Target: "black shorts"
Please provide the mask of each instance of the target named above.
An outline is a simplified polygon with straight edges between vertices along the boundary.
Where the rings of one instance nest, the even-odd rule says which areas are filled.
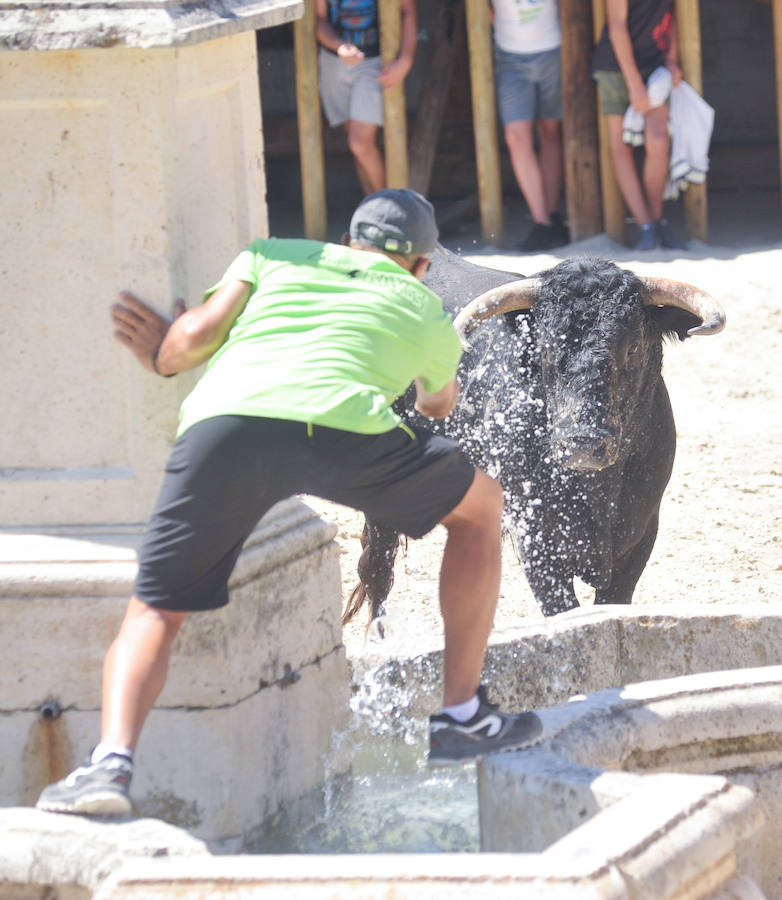
[[[459,504],[471,485],[475,471],[454,442],[420,427],[404,426],[382,434],[364,435],[291,421],[234,415],[211,418],[192,425],[176,442],[169,460],[159,497],[139,551],[139,568],[134,593],[140,600],[166,610],[193,611],[220,607],[228,602],[227,582],[244,542],[265,513],[279,501],[296,494],[310,494],[360,510],[415,538],[423,536]]]

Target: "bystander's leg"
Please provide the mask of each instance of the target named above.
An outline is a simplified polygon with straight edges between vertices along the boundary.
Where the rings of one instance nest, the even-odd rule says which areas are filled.
[[[350,150],[353,156],[358,176],[362,189],[366,195],[379,191],[385,187],[385,170],[384,161],[377,142],[379,129],[377,125],[350,119],[345,126]]]

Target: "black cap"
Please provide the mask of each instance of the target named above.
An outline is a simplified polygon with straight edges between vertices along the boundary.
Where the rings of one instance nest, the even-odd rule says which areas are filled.
[[[426,256],[435,249],[439,237],[433,206],[419,193],[409,189],[385,189],[364,198],[355,210],[350,223],[350,236],[352,240],[364,242],[388,252],[411,256]]]

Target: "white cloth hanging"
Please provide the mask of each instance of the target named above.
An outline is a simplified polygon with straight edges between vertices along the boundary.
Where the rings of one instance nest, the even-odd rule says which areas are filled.
[[[663,105],[671,94],[672,86],[672,78],[670,70],[662,65],[652,72],[646,84],[647,94],[650,104],[653,108]],[[644,114],[629,106],[624,116],[622,137],[624,142],[633,146],[641,146],[644,142]]]
[[[647,93],[652,107],[661,106],[670,95],[669,119],[668,126],[671,137],[671,151],[668,177],[663,195],[664,200],[677,199],[682,191],[691,183],[698,184],[704,182],[709,168],[708,154],[714,122],[714,109],[684,80],[672,88],[671,73],[666,67],[659,67],[651,74],[647,83]],[[641,146],[644,142],[644,115],[628,107],[623,120],[623,141],[632,146]]]
[[[687,188],[688,184],[700,184],[704,182],[709,168],[709,158],[708,154],[714,123],[714,110],[688,83],[681,81],[671,93],[669,120],[669,126],[671,133],[671,153],[668,179],[664,192],[664,199],[677,199],[681,191]]]

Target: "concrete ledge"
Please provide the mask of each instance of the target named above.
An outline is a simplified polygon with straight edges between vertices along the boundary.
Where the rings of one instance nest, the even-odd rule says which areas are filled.
[[[130,859],[140,857],[167,857],[188,858],[188,863],[197,855],[209,855],[206,845],[182,830],[158,820],[143,819],[108,823],[76,816],[67,816],[21,808],[0,809],[0,899],[15,900],[28,896],[62,897],[67,896],[88,898],[107,877]],[[40,894],[29,893],[37,886]]]
[[[674,884],[688,884],[692,866],[705,873],[730,854],[739,854],[741,872],[756,880],[771,897],[778,896],[782,875],[779,859],[779,799],[782,788],[782,667],[767,667],[688,676],[599,692],[541,712],[545,727],[545,740],[530,751],[492,756],[478,766],[481,845],[488,851],[525,852],[545,849],[544,858],[574,859],[588,822],[591,836],[604,832],[598,846],[610,846],[618,857],[627,852],[635,859],[652,834],[664,834],[666,820],[685,830],[685,837],[670,835],[667,845],[683,851],[679,869],[672,858],[649,857],[641,864],[643,883],[669,885],[649,892],[650,897],[666,897]],[[714,802],[739,790],[746,793],[736,807]],[[746,839],[761,826],[765,806],[766,827],[750,841]],[[652,772],[703,774],[639,774]],[[741,781],[731,785],[735,772]]]
[[[166,47],[187,45],[245,31],[261,29],[289,22],[302,16],[304,9],[303,0],[203,0],[199,2],[182,2],[178,0],[161,0],[135,3],[112,0],[96,3],[82,0],[6,0],[0,27],[0,50],[76,50],[122,46],[136,48]]]
[[[174,646],[167,683],[152,712],[138,748],[138,771],[131,790],[139,812],[190,829],[201,838],[235,848],[243,846],[243,837],[286,803],[321,786],[328,774],[340,774],[348,765],[333,748],[332,734],[347,722],[349,681],[340,625],[341,583],[334,525],[323,521],[298,499],[278,503],[247,541],[230,581],[231,603],[217,611],[188,617]],[[77,766],[99,734],[102,660],[121,622],[135,573],[135,544],[140,534],[129,529],[85,531],[72,528],[37,532],[25,528],[0,536],[0,610],[6,629],[16,638],[6,647],[4,665],[14,676],[0,683],[0,805],[34,804],[42,788]]]
[[[782,619],[769,604],[725,604],[716,609],[678,604],[673,606],[639,607],[610,605],[586,607],[521,627],[493,632],[484,667],[484,679],[494,700],[511,710],[544,708],[563,703],[574,695],[585,694],[621,685],[704,672],[782,664]],[[373,683],[375,691],[388,693],[389,701],[401,691],[410,693],[410,715],[423,720],[441,697],[441,650],[426,646],[398,646],[389,641],[388,645],[374,644],[359,658],[351,660],[353,682],[359,685]]]
[[[711,896],[712,890],[734,879],[736,872],[732,849],[736,836],[750,833],[759,823],[749,790],[728,786],[724,779],[685,779],[688,788],[680,792],[681,783],[664,792],[665,802],[656,801],[653,785],[617,807],[613,816],[591,822],[547,854],[372,855],[330,856],[227,857],[189,860],[131,861],[106,881],[95,900],[152,900],[172,896],[174,890],[179,900],[207,900],[218,895],[314,898],[437,898],[463,897],[474,898],[518,898],[522,900],[612,900],[622,898],[694,898]],[[616,831],[630,820],[636,822],[631,832]]]
[[[203,845],[178,830],[150,820],[110,824],[16,808],[0,812],[0,899],[7,900],[36,896],[54,900],[145,900],[175,896],[181,900],[212,900],[216,897],[338,898],[415,900],[454,897],[529,900],[678,900],[717,899],[716,891],[731,886],[723,900],[757,900],[764,897],[750,877],[736,872],[734,841],[758,828],[760,817],[749,790],[728,785],[723,777],[655,776],[631,796],[620,801],[543,854],[493,854],[302,856],[208,856]],[[41,893],[26,893],[37,885]]]

